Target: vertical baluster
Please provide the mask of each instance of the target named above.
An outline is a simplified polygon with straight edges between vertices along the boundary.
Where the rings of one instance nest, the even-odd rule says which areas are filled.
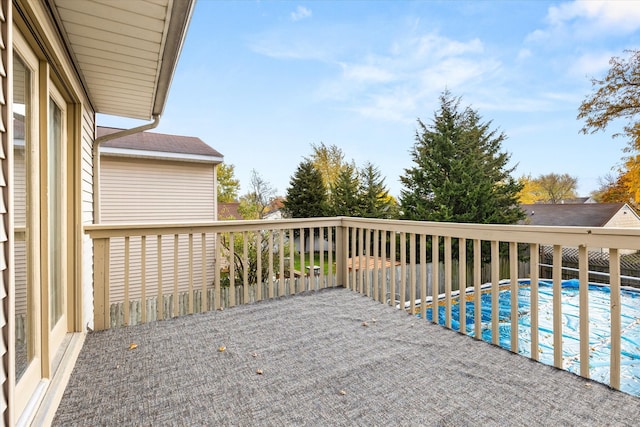
[[[305,268],[305,239],[304,237],[305,233],[305,229],[300,228],[299,233],[299,251],[300,261],[301,287],[301,291],[307,290]]]
[[[289,286],[291,295],[296,293],[296,284],[294,262],[295,256],[294,233],[292,229],[288,229],[289,241],[289,272],[290,286]]]
[[[364,228],[358,228],[358,276],[357,281],[358,291],[363,295],[365,291],[364,274],[365,268],[364,249]]]
[[[479,340],[482,340],[481,329],[482,325],[481,298],[482,273],[481,272],[481,241],[478,239],[474,239],[473,244],[473,254],[474,258],[473,263],[473,267],[474,299],[474,337]]]
[[[370,252],[371,244],[371,230],[369,229],[364,230],[365,235],[364,250],[365,257],[364,270],[363,268],[364,273],[365,295],[367,296],[371,296],[371,256]]]
[[[401,231],[400,236],[400,269],[401,273],[400,282],[400,290],[399,288],[400,296],[400,309],[404,311],[406,304],[406,267],[407,269],[406,248],[407,243],[406,240],[406,233]]]
[[[390,255],[391,265],[390,282],[390,304],[394,307],[396,304],[396,261],[397,257],[396,248],[396,232],[390,232]]]
[[[562,247],[559,245],[554,245],[553,250],[553,331],[554,353],[554,366],[562,370],[563,353],[562,328],[562,296],[561,292],[562,288]]]
[[[530,244],[530,270],[531,282],[530,287],[531,299],[530,304],[531,308],[530,312],[531,316],[531,358],[535,360],[539,360],[539,301],[538,297],[539,281],[539,244]]]
[[[492,343],[499,346],[499,242],[494,240],[495,241],[491,241],[491,314],[491,319]]]
[[[459,278],[458,282],[459,292],[459,319],[460,327],[459,331],[463,334],[467,334],[466,303],[466,283],[467,279],[466,256],[466,239],[462,238],[458,238],[459,252],[459,259],[458,272]]]
[[[416,309],[415,305],[416,295],[416,285],[417,287],[416,278],[416,237],[415,233],[410,233],[409,237],[410,247],[409,258],[410,266],[409,268],[410,278],[409,282],[410,286],[410,312],[415,315]]]
[[[420,309],[420,315],[422,319],[426,319],[426,312],[427,290],[427,262],[426,235],[421,233],[420,238],[420,270],[421,274],[420,287],[421,300]]]
[[[223,257],[221,251],[221,246],[220,241],[223,236],[219,233],[214,233],[213,237],[214,239],[214,276],[213,307],[215,311],[221,308],[221,275],[222,261]],[[202,293],[201,297],[202,305],[202,312],[207,311],[208,307],[207,301],[206,264],[206,234],[202,232],[202,273],[203,277],[202,284]]]
[[[125,261],[124,270],[124,324],[129,326],[130,322],[130,298],[129,294],[130,280],[130,237],[125,235],[124,242],[124,263]]]
[[[433,235],[432,238],[432,322],[438,324],[439,324],[439,240],[439,236]]]
[[[452,289],[452,259],[451,236],[444,236],[444,258],[445,292],[445,324],[447,328],[451,329],[452,306],[451,307],[452,301],[451,297]]]
[[[621,283],[620,254],[617,248],[609,249],[610,263],[609,267],[610,271],[610,299],[611,321],[611,341],[610,364],[610,387],[620,390],[621,350]]]
[[[247,305],[250,301],[249,300],[249,257],[248,255],[249,235],[247,231],[243,231],[243,264],[244,262],[243,271],[243,299],[242,303]]]
[[[372,270],[373,278],[373,296],[374,300],[381,302],[379,290],[379,264],[380,260],[379,257],[379,230],[372,230],[373,234],[373,266]]]
[[[173,257],[174,261],[173,270],[173,316],[176,317],[179,315],[179,301],[178,282],[179,262],[179,235],[174,233],[174,250]]]
[[[146,239],[146,235],[141,235],[141,263],[140,267],[141,271],[141,322],[146,324],[147,318],[147,314],[146,309],[147,305],[146,290],[146,246],[147,248]]]
[[[278,233],[278,237],[279,241],[278,245],[279,255],[279,281],[278,296],[284,296],[285,292],[284,255],[284,231],[279,229]]]
[[[315,277],[315,228],[310,228],[309,239],[309,265],[310,263],[309,272],[310,284],[311,282],[310,289],[317,290],[316,284],[317,284]]]
[[[268,283],[268,295],[269,299],[274,298],[274,273],[273,264],[274,260],[273,251],[273,230],[269,231],[268,246],[268,270],[269,274]]]
[[[350,228],[351,238],[351,245],[350,249],[351,257],[351,272],[350,289],[357,292],[357,270],[356,266],[357,252],[356,230],[355,226]]]
[[[509,242],[509,254],[510,276],[510,294],[511,316],[511,351],[518,354],[518,335],[519,331],[518,300],[518,247],[517,242]]]
[[[319,230],[320,234],[319,241],[319,263],[320,271],[319,278],[320,288],[325,288],[326,286],[324,282],[324,239],[325,227],[320,227]]]
[[[380,299],[381,297],[381,302],[386,303],[383,298],[386,298],[387,293],[389,288],[387,278],[386,280],[387,264],[387,258],[386,241],[387,231],[382,230],[380,238],[381,258],[381,270],[380,274],[381,278],[381,292]]]
[[[336,286],[334,266],[333,265],[334,259],[333,254],[334,256],[334,240],[333,238],[334,228],[329,226],[328,231],[328,268],[329,282],[328,284],[331,288]]]
[[[194,262],[193,258],[194,256],[194,252],[193,243],[194,245],[193,237],[193,233],[189,233],[188,238],[188,252],[189,250],[188,257],[188,314],[193,314],[194,310],[194,306],[193,295],[194,291],[193,286],[194,285],[193,281],[194,275],[193,276]]]
[[[262,266],[262,244],[263,246],[262,237],[262,232],[258,231],[256,234],[256,266],[257,270],[256,291],[256,301],[262,300],[262,285],[263,281]]]
[[[162,235],[157,235],[157,303],[156,308],[157,316],[157,320],[161,320],[164,319],[164,306],[163,285],[162,281],[163,277],[162,249]]]
[[[584,244],[579,247],[579,292],[580,342],[580,375],[586,378],[590,378],[589,365],[589,298],[588,293],[589,289],[588,276],[588,250]]]
[[[229,234],[229,303],[228,307],[232,307],[236,305],[235,294],[236,296],[235,285],[235,248],[235,235],[233,232]]]

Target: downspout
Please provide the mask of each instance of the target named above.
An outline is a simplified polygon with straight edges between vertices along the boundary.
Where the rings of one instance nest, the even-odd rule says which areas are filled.
[[[155,128],[158,126],[160,119],[160,115],[153,115],[153,122],[136,127],[101,136],[95,139],[93,145],[93,198],[94,224],[99,224],[101,221],[101,216],[100,203],[101,199],[100,194],[100,174],[101,170],[100,165],[100,159],[99,148],[102,143],[111,140],[131,135]]]

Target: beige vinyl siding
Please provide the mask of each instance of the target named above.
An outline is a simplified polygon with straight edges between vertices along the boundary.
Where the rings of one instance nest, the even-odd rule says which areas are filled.
[[[209,163],[182,162],[135,158],[123,158],[101,155],[101,218],[103,223],[174,222],[186,222],[211,221],[215,219],[214,180],[214,165]]]
[[[12,18],[11,5],[10,0],[0,0],[0,37],[4,42],[0,47],[0,67],[3,71],[0,75],[0,88],[2,103],[0,103],[0,198],[3,204],[0,213],[1,217],[0,226],[0,286],[0,327],[2,331],[0,340],[0,356],[2,364],[0,371],[0,424],[9,424],[12,420],[9,409],[10,397],[15,391],[13,380],[6,381],[13,371],[13,357],[6,351],[13,352],[15,337],[10,329],[15,327],[11,318],[16,314],[11,305],[11,294],[13,287],[11,275],[15,275],[12,260],[13,255],[11,248],[14,238],[11,234],[13,230],[13,219],[11,214],[13,191],[10,184],[13,172],[11,163],[12,149],[11,134],[6,131],[12,127],[11,120],[11,112],[8,107],[9,89],[11,82],[7,77],[6,70],[10,69],[8,65],[11,46],[9,37]]]
[[[185,162],[142,158],[129,158],[101,155],[101,223],[129,223],[192,222],[213,221],[215,217],[215,206],[214,165],[210,163]],[[110,270],[111,274],[110,303],[118,303],[124,299],[125,285],[124,239],[119,239],[111,242]],[[201,289],[203,280],[202,259],[202,235],[193,235],[193,269],[190,273],[184,269],[177,272],[179,293],[188,291],[191,276],[193,289]],[[174,269],[175,237],[163,237],[161,254],[162,270],[161,276],[163,295],[173,294],[175,281]],[[129,298],[135,300],[141,298],[141,240],[137,238],[130,241]],[[156,236],[148,236],[146,244],[146,288],[150,295],[158,289],[158,245]],[[204,278],[209,287],[213,281],[213,266],[214,236],[208,234],[205,238],[206,252]],[[188,264],[189,248],[189,235],[177,236],[179,263],[184,266]]]
[[[632,211],[630,207],[625,205],[608,221],[605,227],[617,227],[632,228],[636,228],[640,227],[640,220],[636,214]]]

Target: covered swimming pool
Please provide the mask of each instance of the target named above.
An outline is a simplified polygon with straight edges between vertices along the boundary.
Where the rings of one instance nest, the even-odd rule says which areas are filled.
[[[589,284],[589,374],[592,379],[609,385],[611,321],[610,323],[610,289],[608,285]],[[640,289],[624,287],[621,291],[621,391],[640,397]],[[576,374],[580,374],[579,315],[579,280],[564,280],[562,284],[562,334],[563,368]],[[553,283],[549,280],[540,280],[538,290],[538,360],[543,363],[553,365]],[[520,280],[517,299],[518,303],[518,353],[531,358],[531,289],[529,280]],[[504,348],[511,349],[511,289],[502,287],[498,295],[499,319],[499,345]],[[482,340],[492,342],[492,293],[487,289],[481,293],[481,328]],[[474,337],[475,321],[475,303],[473,293],[466,292],[465,299],[466,334]],[[452,299],[451,308],[451,328],[460,332],[460,308],[459,295]],[[438,303],[438,322],[445,325],[446,311],[444,301]],[[432,320],[432,310],[429,305],[426,312],[427,319]]]

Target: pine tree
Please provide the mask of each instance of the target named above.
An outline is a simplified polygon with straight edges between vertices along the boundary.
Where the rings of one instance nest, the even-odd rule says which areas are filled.
[[[359,216],[359,179],[357,171],[353,164],[346,164],[338,174],[334,183],[331,188],[331,196],[329,214],[335,216]]]
[[[359,211],[361,217],[370,218],[393,218],[397,216],[397,207],[394,199],[390,197],[383,178],[379,169],[370,163],[366,163],[362,168],[360,173],[361,179]]]
[[[284,210],[291,218],[305,218],[326,216],[328,208],[327,199],[327,193],[323,181],[321,173],[316,169],[311,161],[305,160],[299,164],[297,169],[290,181],[290,187],[287,189],[286,198],[284,202]]]
[[[512,168],[506,168],[510,156],[501,150],[501,144],[506,138],[504,133],[490,129],[491,122],[483,123],[478,113],[469,107],[460,110],[460,98],[453,97],[448,90],[440,96],[440,108],[434,115],[433,123],[429,126],[418,120],[419,128],[416,132],[416,141],[410,155],[415,165],[405,170],[405,175],[400,177],[404,188],[401,192],[401,207],[404,219],[472,223],[515,223],[525,216],[518,206],[518,193],[523,186],[511,177]]]

